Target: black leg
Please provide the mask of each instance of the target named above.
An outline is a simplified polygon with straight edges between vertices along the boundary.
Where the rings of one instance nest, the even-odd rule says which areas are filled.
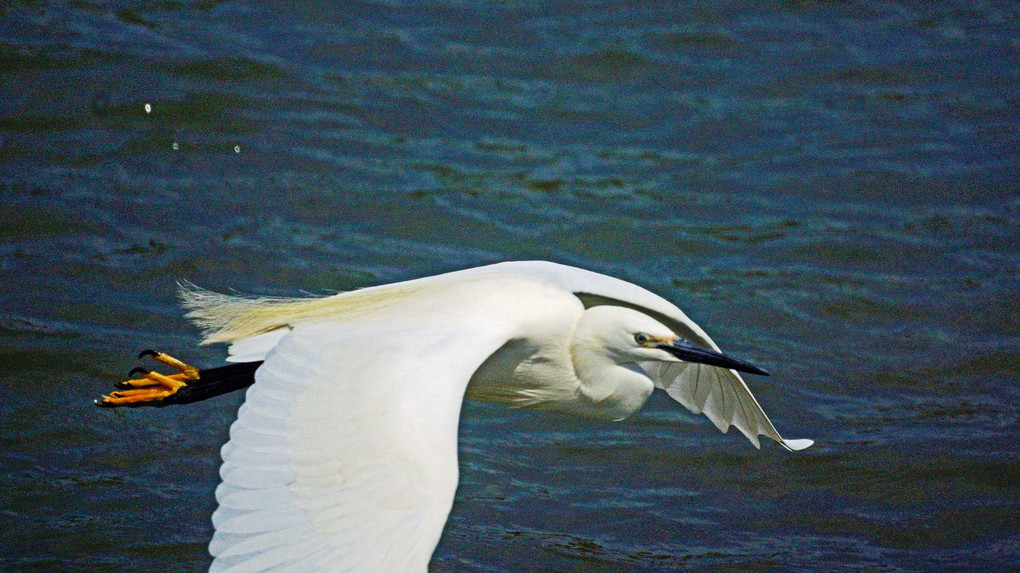
[[[163,399],[159,405],[186,404],[204,400],[251,386],[255,380],[255,372],[262,362],[256,362],[231,364],[221,367],[199,370],[199,379],[189,383],[174,394]]]

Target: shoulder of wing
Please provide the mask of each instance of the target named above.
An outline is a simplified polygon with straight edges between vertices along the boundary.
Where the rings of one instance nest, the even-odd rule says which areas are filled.
[[[649,315],[672,329],[679,335],[692,342],[718,350],[708,334],[675,305],[662,297],[642,287],[617,278],[575,267],[544,261],[515,261],[492,265],[481,269],[519,273],[548,281],[574,294],[583,304],[585,308],[602,305],[613,305],[627,307]]]

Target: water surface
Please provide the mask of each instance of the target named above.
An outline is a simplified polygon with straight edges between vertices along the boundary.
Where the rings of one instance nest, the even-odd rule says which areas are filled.
[[[90,401],[135,365],[134,352],[152,346],[206,366],[222,361],[223,348],[201,347],[174,300],[175,280],[258,294],[327,293],[508,259],[548,259],[601,271],[641,284],[676,302],[729,352],[767,366],[774,376],[748,381],[784,436],[816,438],[816,446],[795,456],[769,443],[760,451],[659,395],[628,422],[610,424],[468,403],[461,427],[461,487],[432,571],[989,571],[1020,567],[1020,468],[1016,454],[1020,358],[1020,194],[1017,187],[1020,11],[1005,2],[682,2],[321,2],[20,0],[0,8],[0,455],[0,564],[12,571],[205,571],[220,447],[243,396],[230,396],[184,408],[116,412],[94,409]]]

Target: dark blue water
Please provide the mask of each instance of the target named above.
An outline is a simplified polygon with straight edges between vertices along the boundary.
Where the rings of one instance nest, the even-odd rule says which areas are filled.
[[[659,395],[628,422],[610,424],[470,403],[462,421],[461,487],[433,571],[1002,571],[1020,568],[1020,464],[1017,453],[1020,356],[1020,10],[1009,2],[422,2],[73,1],[15,0],[0,7],[0,549],[0,569],[15,571],[200,571],[206,569],[219,454],[241,395],[164,410],[98,411],[90,402],[136,364],[132,354],[151,345],[204,366],[220,363],[224,349],[203,346],[174,303],[175,279],[215,289],[286,295],[332,292],[507,259],[541,258],[582,266],[641,284],[678,303],[728,351],[767,366],[774,374],[749,383],[784,436],[816,438],[816,446],[794,456],[769,443],[760,451]]]

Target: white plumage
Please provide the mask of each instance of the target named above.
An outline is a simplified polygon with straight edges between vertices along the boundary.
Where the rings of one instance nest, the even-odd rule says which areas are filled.
[[[656,386],[694,412],[704,412],[722,432],[734,425],[758,448],[761,433],[793,450],[809,447],[810,440],[783,440],[735,370],[678,360],[687,352],[681,341],[719,352],[710,338],[679,309],[661,297],[629,283],[592,272],[546,262],[512,262],[312,299],[246,299],[186,288],[183,295],[191,317],[206,330],[206,342],[229,342],[231,362],[263,361],[225,444],[211,552],[215,558],[211,571],[304,571],[425,572],[451,507],[458,480],[457,434],[461,402],[465,396],[517,406],[556,410],[620,420],[638,409]]]

